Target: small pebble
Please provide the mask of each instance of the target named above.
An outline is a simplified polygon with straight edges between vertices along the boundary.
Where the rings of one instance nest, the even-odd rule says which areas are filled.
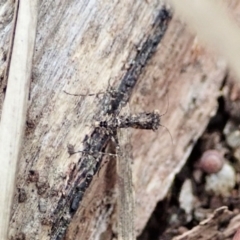
[[[187,179],[183,184],[181,190],[179,198],[180,208],[184,210],[186,214],[187,218],[187,222],[190,222],[192,219],[192,213],[194,205],[194,198],[192,186],[192,183],[190,179]]]
[[[200,160],[199,165],[200,169],[201,169],[205,172],[210,174],[211,173],[215,173],[219,172],[222,168],[224,164],[224,159],[222,155],[222,154],[218,153],[220,152],[216,150],[208,150],[204,152]]]
[[[240,131],[238,130],[232,132],[226,137],[226,141],[227,143],[230,147],[235,149],[236,148],[240,146]]]
[[[236,176],[235,171],[232,166],[227,163],[225,163],[220,171],[217,173],[210,174],[206,176],[205,190],[208,192],[213,193],[217,195],[219,195],[223,197],[227,197],[231,195],[231,192],[235,185],[236,181]]]

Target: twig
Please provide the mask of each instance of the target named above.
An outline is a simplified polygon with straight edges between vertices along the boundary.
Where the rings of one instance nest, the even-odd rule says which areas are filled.
[[[12,52],[12,56],[8,59],[10,60],[9,71],[7,82],[8,84],[4,103],[2,113],[0,131],[0,157],[1,161],[0,176],[0,227],[0,239],[8,239],[8,228],[10,217],[12,202],[15,188],[15,184],[17,169],[25,126],[27,105],[32,65],[32,60],[34,48],[37,22],[37,12],[38,0],[27,0],[23,1],[19,0],[15,2],[17,7],[19,3],[19,8],[14,27],[16,24],[15,34],[12,35],[13,39]]]

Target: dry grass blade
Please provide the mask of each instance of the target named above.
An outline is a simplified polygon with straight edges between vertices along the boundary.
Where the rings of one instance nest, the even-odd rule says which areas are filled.
[[[129,141],[128,134],[124,134],[129,130],[118,129],[117,162],[118,196],[118,200],[117,204],[118,212],[117,216],[118,220],[118,240],[131,240],[135,239],[134,217],[135,213],[134,208],[134,196],[132,179],[131,158],[130,152],[127,146]]]
[[[36,31],[37,19],[37,12],[38,0],[26,0],[24,1],[16,1],[16,5],[18,7],[18,14],[16,18],[16,25],[15,34],[12,35],[13,39],[12,54],[10,58],[9,71],[7,82],[8,82],[5,100],[3,105],[0,130],[0,157],[1,161],[0,176],[1,185],[0,186],[0,239],[7,239],[7,234],[13,196],[15,188],[15,183],[18,161],[20,153],[25,126],[26,118],[27,102],[29,94],[29,89],[33,55]]]

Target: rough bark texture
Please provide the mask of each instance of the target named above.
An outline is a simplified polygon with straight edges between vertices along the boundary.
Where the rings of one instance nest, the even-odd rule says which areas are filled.
[[[36,47],[27,121],[27,129],[19,168],[15,199],[9,235],[13,240],[22,235],[22,239],[62,239],[66,231],[66,239],[105,239],[112,239],[116,228],[114,215],[116,198],[115,189],[115,161],[110,161],[98,171],[101,161],[101,154],[95,154],[105,149],[109,140],[108,135],[94,127],[93,122],[104,118],[107,112],[111,114],[118,112],[132,94],[130,106],[132,112],[159,110],[164,113],[168,109],[162,118],[162,124],[168,128],[172,136],[173,143],[166,128],[161,128],[156,132],[134,130],[132,139],[133,149],[133,171],[136,206],[136,233],[140,234],[158,201],[165,197],[175,175],[184,164],[194,144],[205,128],[212,115],[216,112],[217,100],[226,71],[225,63],[212,57],[187,30],[185,25],[173,16],[168,8],[164,8],[161,1],[88,1],[66,0],[40,2]],[[12,9],[11,1],[8,1],[8,10],[2,22],[0,35],[2,51],[2,57],[6,54],[11,23]],[[109,98],[109,94],[89,97],[78,97],[67,95],[64,91],[77,94],[105,92],[109,84],[117,89],[113,97]],[[69,157],[67,145],[72,144],[76,150],[85,150],[94,154],[75,154]],[[0,60],[4,67],[4,56]]]
[[[235,213],[230,211],[225,207],[223,206],[222,208],[216,209],[210,217],[199,223],[200,224],[189,231],[188,231],[180,236],[174,238],[173,240],[185,240],[183,239],[193,240],[197,239],[202,240],[221,239],[228,240],[232,239],[233,234],[237,231],[239,227],[239,223],[240,215],[236,215]]]

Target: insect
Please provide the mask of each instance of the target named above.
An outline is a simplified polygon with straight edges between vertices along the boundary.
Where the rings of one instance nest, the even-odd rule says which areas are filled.
[[[128,147],[129,145],[129,136],[127,133],[130,131],[123,130],[127,128],[143,129],[156,131],[160,125],[160,117],[159,112],[156,110],[152,112],[143,112],[135,114],[124,114],[118,115],[118,112],[114,114],[108,114],[106,120],[94,122],[94,126],[108,135],[115,144],[116,149],[117,165],[117,211],[118,239],[122,239],[126,240],[135,239],[134,216],[135,216],[134,207],[134,195],[132,179],[132,175],[130,151]],[[83,191],[79,191],[80,194],[76,197],[72,204],[72,209],[77,209],[79,199],[83,197]],[[79,189],[85,189],[86,184],[85,182],[79,186]],[[69,149],[71,154],[75,153],[71,147]],[[94,152],[84,153],[93,155],[98,153]],[[92,179],[91,173],[86,179]],[[99,153],[102,154],[109,154],[107,153]],[[89,95],[92,96],[93,94]]]
[[[51,233],[52,239],[61,239],[65,236],[66,230],[74,215],[78,209],[86,190],[89,186],[94,176],[98,172],[101,165],[102,157],[108,142],[116,136],[120,135],[116,143],[117,151],[119,158],[118,171],[121,176],[122,169],[127,169],[126,162],[130,163],[125,156],[126,151],[122,151],[123,137],[121,133],[124,128],[134,127],[141,128],[148,125],[142,125],[138,122],[129,120],[138,120],[142,119],[143,123],[148,117],[154,116],[160,120],[160,116],[157,112],[145,115],[145,120],[139,114],[133,115],[120,115],[121,109],[128,101],[143,69],[156,49],[166,30],[172,14],[163,6],[156,17],[152,26],[152,29],[147,38],[141,44],[131,64],[122,78],[120,86],[109,94],[103,94],[103,98],[100,102],[99,111],[95,114],[98,116],[104,116],[103,121],[98,120],[93,131],[83,141],[84,148],[81,156],[72,172],[64,190],[65,194],[58,201],[51,217],[52,221],[52,226]],[[128,221],[124,226],[124,214],[131,214],[125,208],[134,209],[133,203],[127,199],[133,199],[133,190],[128,191],[132,185],[131,177],[125,182],[128,176],[123,175],[123,178],[119,176],[119,185],[122,190],[118,201],[120,205],[120,209],[118,218],[119,226],[119,239],[134,239],[131,234],[126,233],[128,227],[133,233],[134,218],[131,225]],[[148,126],[155,122],[156,130],[158,125],[158,121],[151,121]],[[131,213],[132,219],[135,214]],[[130,170],[122,173],[130,172]]]

